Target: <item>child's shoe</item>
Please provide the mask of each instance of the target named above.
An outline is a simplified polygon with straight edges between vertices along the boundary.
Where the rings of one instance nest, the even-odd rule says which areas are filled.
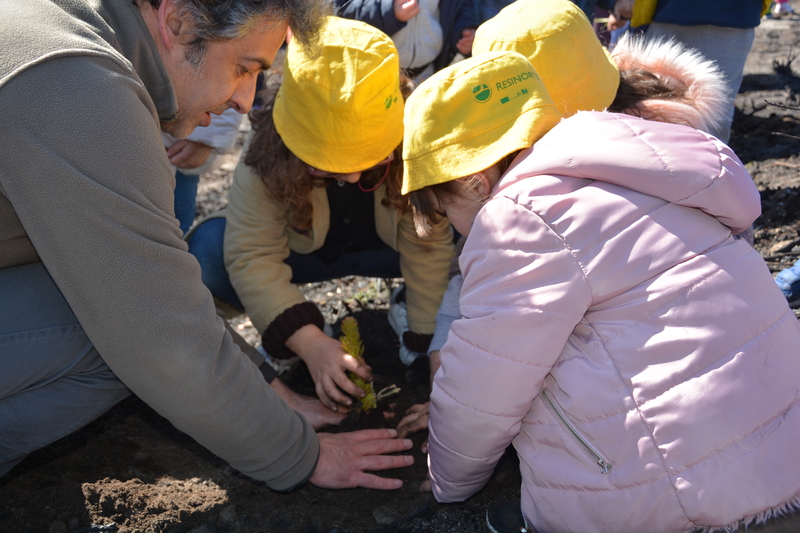
[[[788,301],[791,307],[796,307],[800,305],[800,259],[791,267],[783,270],[776,276],[775,281]]]
[[[403,334],[409,330],[407,315],[407,305],[405,301],[405,285],[401,284],[392,291],[390,298],[390,305],[387,317],[390,325],[397,335],[400,341],[399,356],[402,362],[407,366],[411,364],[417,358],[426,354],[409,350],[405,345],[403,341]]]
[[[487,509],[486,518],[486,522],[489,529],[492,533],[535,533],[535,530],[526,526],[520,507],[520,501],[512,501],[493,504]]]

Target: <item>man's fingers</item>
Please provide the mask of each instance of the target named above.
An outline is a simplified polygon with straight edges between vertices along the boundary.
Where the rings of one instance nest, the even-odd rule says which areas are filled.
[[[410,440],[395,439],[396,431],[387,429],[379,429],[337,434],[325,433],[318,433],[320,448],[320,454],[315,471],[310,479],[311,483],[324,488],[340,488],[360,486],[386,490],[398,488],[401,484],[398,480],[384,479],[365,473],[365,471],[377,471],[405,467],[413,464],[413,457],[406,455],[380,455],[410,449],[412,444]]]
[[[354,442],[359,442],[382,439],[393,439],[398,434],[396,430],[388,428],[380,428],[378,429],[367,429],[350,432],[347,434]]]
[[[408,439],[399,439],[389,438],[387,439],[377,439],[354,443],[353,447],[359,455],[369,458],[372,456],[378,456],[382,454],[389,454],[409,450],[413,445],[412,441]],[[364,469],[372,469],[365,466]]]
[[[407,455],[397,455],[393,456],[389,455],[368,455],[363,457],[360,470],[365,471],[379,471],[406,467],[411,465],[415,462],[413,456]]]
[[[373,489],[382,490],[394,490],[402,487],[403,483],[400,479],[383,478],[372,474],[363,473],[363,472],[358,475],[356,481],[355,479],[356,486]]]

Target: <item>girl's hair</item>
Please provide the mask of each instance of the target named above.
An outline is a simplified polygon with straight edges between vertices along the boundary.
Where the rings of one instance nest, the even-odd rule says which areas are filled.
[[[280,84],[281,74],[276,73],[269,76],[261,93],[263,107],[250,113],[253,134],[243,162],[251,167],[261,179],[269,197],[284,208],[284,216],[290,226],[299,230],[309,230],[312,226],[313,210],[310,197],[313,187],[325,187],[336,180],[329,178],[315,178],[309,174],[307,165],[288,149],[277,131],[273,118],[273,106]],[[386,196],[381,204],[401,210],[408,208],[409,204],[408,198],[400,194],[403,173],[402,144],[394,149],[394,160],[390,162],[386,182]],[[379,167],[362,174],[360,181],[366,190],[378,184],[386,171],[386,167]],[[401,71],[400,78],[400,90],[405,100],[413,89],[412,83]]]
[[[652,120],[686,125],[707,132],[717,131],[730,118],[725,115],[724,101],[729,98],[722,74],[713,62],[707,60],[699,53],[673,40],[658,39],[649,41],[642,38],[625,35],[613,50],[612,55],[620,70],[620,85],[615,99],[609,107],[608,111],[628,114]]]
[[[418,235],[422,238],[428,238],[431,234],[432,226],[440,221],[444,214],[438,211],[437,207],[461,198],[468,198],[467,191],[474,189],[478,184],[485,170],[469,176],[425,187],[409,193],[410,201],[413,211],[415,227]],[[505,156],[489,168],[498,167],[499,175],[503,175],[521,150],[517,150]],[[478,202],[483,203],[487,199],[482,199]]]

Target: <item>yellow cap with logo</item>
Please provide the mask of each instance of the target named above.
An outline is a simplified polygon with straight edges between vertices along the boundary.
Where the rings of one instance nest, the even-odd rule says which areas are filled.
[[[327,172],[348,173],[364,170],[384,160],[402,141],[404,103],[399,84],[399,58],[392,40],[381,31],[363,22],[335,17],[328,17],[319,37],[318,53],[311,55],[292,39],[287,49],[282,82],[274,103],[273,116],[276,128],[287,147],[306,164]]]
[[[518,52],[527,57],[547,88],[553,100],[566,117],[579,111],[604,110],[613,102],[620,82],[619,70],[607,51],[599,41],[590,22],[582,10],[569,0],[517,0],[499,12],[496,16],[482,24],[476,32],[472,53],[476,55],[490,51],[510,50]]]
[[[406,103],[403,153],[404,165],[402,193],[406,194],[424,187],[468,176],[488,168],[512,152],[529,147],[561,120],[562,116],[548,94],[547,90],[527,59],[516,52],[487,52],[452,65],[438,72],[422,83],[412,94]]]

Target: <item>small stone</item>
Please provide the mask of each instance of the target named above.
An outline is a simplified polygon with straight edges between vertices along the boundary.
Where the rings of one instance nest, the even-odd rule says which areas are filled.
[[[229,505],[222,510],[219,517],[220,523],[225,524],[234,524],[238,521],[238,516],[235,505]]]
[[[379,525],[387,525],[393,523],[396,519],[392,510],[386,507],[378,507],[373,513],[373,517]]]
[[[203,524],[205,525],[200,526],[189,531],[188,533],[216,533],[216,529],[212,526],[207,524]]]
[[[63,521],[57,520],[50,524],[49,529],[49,533],[67,533],[68,531],[67,525]]]

